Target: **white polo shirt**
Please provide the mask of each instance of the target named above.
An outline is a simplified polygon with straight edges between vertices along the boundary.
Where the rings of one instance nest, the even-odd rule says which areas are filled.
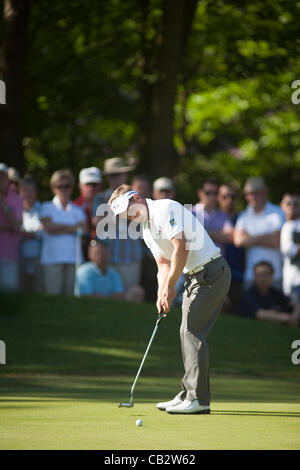
[[[68,234],[52,235],[44,231],[41,255],[41,264],[76,264],[76,235]],[[63,208],[57,196],[55,196],[52,201],[43,203],[41,211],[40,218],[46,217],[50,217],[53,223],[70,225],[74,225],[87,219],[84,210],[70,201],[65,209]]]
[[[275,231],[280,231],[285,221],[285,215],[279,206],[267,202],[264,208],[260,213],[256,213],[252,207],[248,206],[246,210],[241,213],[237,220],[235,227],[236,230],[244,230],[251,236],[269,234]],[[244,276],[244,281],[248,282],[253,281],[255,264],[262,261],[266,261],[271,263],[274,269],[274,280],[282,280],[282,257],[279,249],[266,248],[261,246],[255,246],[246,249],[246,268]]]
[[[291,291],[293,287],[300,286],[300,257],[297,256],[298,250],[298,245],[293,242],[293,232],[300,232],[300,217],[298,219],[286,222],[283,227],[281,233],[281,251],[283,255],[284,260],[283,271],[283,290],[286,295],[290,295]]]
[[[170,261],[174,248],[170,239],[183,232],[187,242],[187,248],[189,252],[183,272],[186,273],[207,262],[213,257],[220,254],[220,250],[214,243],[198,219],[186,208],[176,201],[168,199],[152,200],[146,198],[149,212],[149,221],[142,224],[142,232],[145,243],[151,251],[154,257],[161,256]]]

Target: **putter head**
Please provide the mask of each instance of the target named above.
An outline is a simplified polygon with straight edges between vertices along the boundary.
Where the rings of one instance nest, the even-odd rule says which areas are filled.
[[[122,407],[129,407],[127,408],[131,407],[134,407],[134,404],[132,403],[121,403],[117,406]]]

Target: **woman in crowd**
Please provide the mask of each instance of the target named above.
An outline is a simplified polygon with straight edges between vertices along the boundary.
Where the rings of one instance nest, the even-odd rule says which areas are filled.
[[[87,225],[86,216],[83,209],[71,202],[71,196],[74,186],[74,177],[69,169],[56,171],[52,176],[50,182],[50,186],[54,196],[53,200],[42,204],[41,219],[44,229],[43,242],[41,256],[41,263],[43,267],[45,287],[46,292],[56,294],[68,294],[72,295],[74,291],[76,260],[78,257],[77,249],[82,247],[77,242],[76,238],[81,233],[87,231]],[[82,260],[82,255],[80,252],[80,257]]]
[[[23,204],[23,218],[21,230],[20,257],[20,272],[21,276],[20,283],[22,290],[29,291],[42,292],[43,288],[40,260],[42,229],[40,220],[41,204],[37,199],[37,185],[34,179],[30,176],[26,176],[21,180],[20,187],[20,194]]]

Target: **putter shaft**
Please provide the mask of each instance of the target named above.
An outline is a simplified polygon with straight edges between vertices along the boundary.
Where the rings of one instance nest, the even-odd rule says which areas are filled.
[[[155,336],[160,322],[163,317],[163,311],[161,311],[155,325],[155,327],[149,342],[143,358],[139,368],[132,386],[130,395],[130,399],[129,403],[120,403],[119,407],[132,407],[134,406],[133,401],[133,392],[137,381],[141,371],[151,345]]]

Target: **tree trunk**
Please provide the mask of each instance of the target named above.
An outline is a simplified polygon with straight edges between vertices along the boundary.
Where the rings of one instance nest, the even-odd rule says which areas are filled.
[[[24,87],[25,67],[27,44],[27,37],[29,10],[29,0],[4,0],[4,31],[3,54],[3,79],[6,85],[6,105],[0,105],[0,122],[1,154],[1,161],[5,161],[8,165],[16,167],[22,173],[25,167],[24,160],[23,144],[24,130]]]
[[[141,88],[142,111],[139,126],[139,147],[140,161],[138,171],[149,175],[155,178],[161,176],[174,176],[178,162],[178,155],[174,146],[174,111],[180,65],[182,57],[196,8],[197,0],[163,0],[162,32],[160,36],[159,52],[157,64],[157,70],[158,77],[154,85],[143,81]],[[149,74],[149,65],[145,56],[144,70]]]

